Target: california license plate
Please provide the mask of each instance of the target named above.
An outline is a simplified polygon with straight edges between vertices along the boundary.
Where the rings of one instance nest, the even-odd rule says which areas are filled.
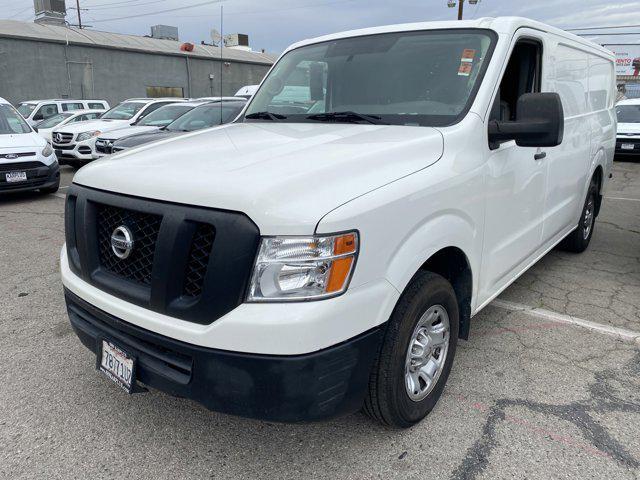
[[[634,144],[627,144],[623,143],[622,145],[621,143],[621,149],[626,150],[633,150],[634,148]]]
[[[26,172],[9,172],[5,174],[6,183],[10,183],[21,182],[27,181],[27,176]]]
[[[130,355],[120,348],[107,340],[102,340],[102,347],[98,365],[98,368],[102,373],[128,393],[132,393],[135,382],[135,360]]]

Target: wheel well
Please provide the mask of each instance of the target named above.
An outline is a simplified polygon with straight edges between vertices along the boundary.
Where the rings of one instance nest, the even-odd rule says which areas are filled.
[[[429,271],[440,275],[447,279],[451,284],[457,297],[460,316],[459,338],[468,339],[470,326],[472,289],[473,283],[472,272],[467,258],[463,251],[456,247],[448,247],[439,251],[432,256],[422,265],[421,270]]]
[[[603,195],[602,197],[603,175],[603,171],[602,167],[598,164],[594,172],[593,178],[597,180],[598,188],[598,193],[596,201],[596,210],[595,212],[596,218],[599,214],[602,203],[602,201]]]

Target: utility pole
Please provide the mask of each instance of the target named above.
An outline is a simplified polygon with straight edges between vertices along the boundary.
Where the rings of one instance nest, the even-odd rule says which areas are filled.
[[[464,1],[465,0],[458,0],[459,5],[458,6],[458,20],[462,20],[463,19]]]
[[[80,6],[80,0],[76,0],[77,8],[78,23],[79,29],[82,29],[81,11]]]

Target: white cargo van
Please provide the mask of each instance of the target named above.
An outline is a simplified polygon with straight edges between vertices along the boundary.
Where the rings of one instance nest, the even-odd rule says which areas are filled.
[[[80,170],[67,197],[66,246],[61,253],[62,276],[71,323],[81,341],[97,355],[97,367],[129,393],[142,384],[195,400],[216,411],[279,421],[316,420],[360,410],[385,423],[407,428],[429,414],[442,393],[453,363],[458,339],[469,337],[470,319],[556,245],[581,253],[589,244],[611,169],[616,132],[614,56],[599,45],[522,17],[470,21],[396,25],[336,34],[295,44],[276,63],[240,117],[232,124],[133,149]]]
[[[108,103],[104,100],[83,100],[61,99],[51,99],[49,100],[30,100],[22,102],[18,105],[18,110],[31,126],[64,112],[71,112],[79,110],[106,110],[110,108]]]

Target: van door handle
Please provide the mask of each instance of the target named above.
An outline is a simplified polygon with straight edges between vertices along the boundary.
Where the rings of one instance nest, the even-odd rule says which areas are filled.
[[[546,152],[539,152],[541,153],[536,153],[534,156],[534,160],[538,161],[542,160],[546,158],[547,154]]]

